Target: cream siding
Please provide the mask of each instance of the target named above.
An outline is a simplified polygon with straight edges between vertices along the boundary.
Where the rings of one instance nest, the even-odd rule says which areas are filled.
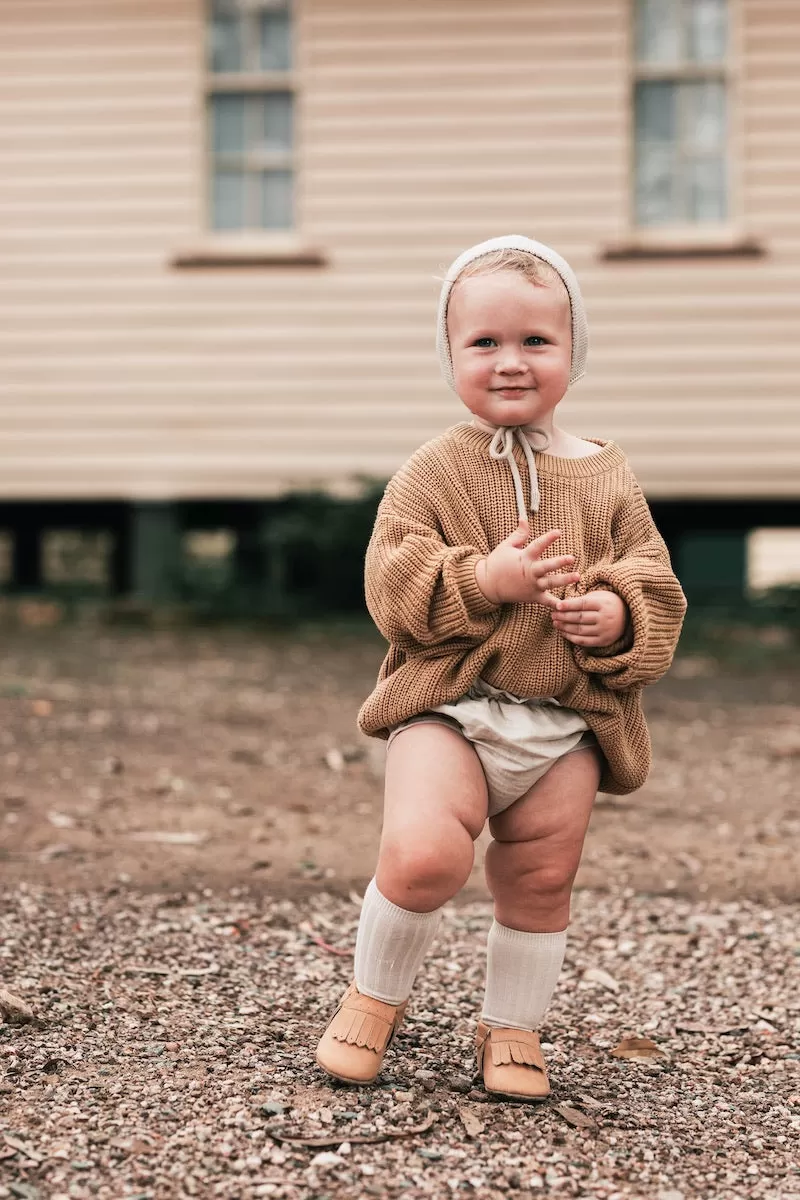
[[[626,448],[648,494],[655,498],[797,496],[800,478],[800,130],[800,4],[768,0],[731,0],[739,15],[738,155],[743,228],[765,246],[763,258],[607,262],[601,252],[625,237],[628,206],[628,6],[626,0],[505,0],[491,4],[442,0],[296,0],[302,71],[299,211],[302,235],[327,255],[325,267],[180,270],[170,264],[177,250],[197,243],[203,226],[202,17],[200,0],[5,0],[0,7],[0,498],[260,496],[298,485],[342,484],[356,476],[386,477],[422,441],[461,417],[459,406],[440,381],[433,346],[438,273],[461,248],[498,232],[525,231],[559,247],[579,271],[592,327],[588,376],[564,402],[564,424],[576,432],[615,438]]]

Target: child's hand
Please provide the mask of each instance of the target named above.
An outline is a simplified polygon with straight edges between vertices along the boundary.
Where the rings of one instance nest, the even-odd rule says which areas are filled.
[[[572,555],[543,559],[542,554],[562,536],[560,531],[552,530],[540,536],[526,546],[530,531],[528,523],[521,521],[514,533],[477,564],[475,573],[476,581],[481,591],[493,603],[537,603],[555,610],[559,600],[547,589],[562,587],[579,581],[580,575],[567,569],[576,561]]]
[[[628,609],[621,597],[614,592],[605,590],[596,590],[585,594],[558,601],[552,616],[554,627],[573,645],[592,647],[605,647],[611,645],[622,637],[627,627],[629,615]]]

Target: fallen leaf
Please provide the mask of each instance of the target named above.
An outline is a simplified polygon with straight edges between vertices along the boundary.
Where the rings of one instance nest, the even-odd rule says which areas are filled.
[[[46,1156],[41,1155],[30,1147],[25,1143],[6,1133],[3,1135],[5,1141],[9,1146],[35,1163],[40,1164]]]
[[[39,860],[43,862],[49,862],[57,858],[64,857],[72,853],[73,848],[70,843],[53,843],[43,848],[38,855]]]
[[[156,976],[166,976],[170,974],[169,968],[154,966],[141,966],[132,965],[121,968],[121,974],[125,975],[136,974],[140,974]]]
[[[31,710],[34,715],[42,717],[51,715],[53,706],[51,701],[46,699],[37,699],[32,701],[31,706]]]
[[[581,1112],[577,1109],[566,1103],[562,1103],[555,1106],[555,1111],[559,1113],[569,1124],[577,1128],[597,1131],[599,1128],[598,1122],[591,1116]]]
[[[339,948],[332,945],[323,939],[313,928],[309,922],[305,921],[300,923],[299,928],[304,933],[318,946],[328,953],[342,957],[352,957],[354,953],[354,948]]]
[[[619,983],[608,973],[600,968],[589,968],[584,973],[582,977],[582,981],[588,983],[595,983],[615,993],[619,991]]]
[[[699,860],[687,852],[679,852],[676,856],[676,860],[687,869],[692,876],[696,876],[702,872],[703,866]]]
[[[347,1141],[352,1144],[377,1144],[385,1141],[405,1138],[424,1133],[431,1129],[437,1119],[434,1113],[429,1112],[422,1124],[402,1130],[383,1130],[373,1135],[364,1136],[358,1135],[351,1136],[348,1132]],[[297,1135],[288,1135],[266,1126],[265,1132],[274,1140],[283,1143],[315,1147],[340,1146],[343,1140],[341,1133],[320,1137],[305,1138]]]
[[[465,1105],[461,1105],[458,1109],[458,1114],[466,1132],[469,1137],[476,1137],[483,1133],[485,1128],[484,1122],[480,1118],[473,1110]]]
[[[0,1019],[10,1024],[24,1024],[33,1020],[33,1012],[26,1003],[14,994],[4,988],[0,988]]]
[[[659,1061],[664,1061],[668,1059],[668,1055],[655,1044],[651,1039],[644,1037],[627,1037],[622,1040],[617,1047],[610,1052],[612,1056],[629,1060],[640,1061],[654,1060]]]
[[[800,756],[800,737],[790,733],[787,737],[777,738],[768,744],[768,749],[772,756],[778,758],[787,758]]]
[[[676,1031],[705,1034],[711,1036],[719,1036],[732,1034],[746,1032],[749,1026],[715,1026],[692,1022],[683,1022],[676,1025]]]

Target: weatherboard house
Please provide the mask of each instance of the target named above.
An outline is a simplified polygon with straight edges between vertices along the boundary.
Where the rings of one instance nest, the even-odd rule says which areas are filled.
[[[460,418],[459,404],[440,379],[433,344],[439,274],[460,249],[497,233],[520,232],[554,245],[572,262],[582,282],[592,331],[588,375],[563,402],[566,428],[619,440],[632,461],[690,594],[742,588],[745,534],[755,527],[800,526],[800,4],[786,0],[494,0],[407,0],[3,0],[0,22],[0,522],[12,546],[9,586],[28,590],[41,585],[43,536],[54,528],[106,529],[111,535],[111,588],[157,600],[185,530],[230,528],[242,546],[269,548],[274,499],[300,489],[345,492],[358,479],[385,480],[418,444]]]

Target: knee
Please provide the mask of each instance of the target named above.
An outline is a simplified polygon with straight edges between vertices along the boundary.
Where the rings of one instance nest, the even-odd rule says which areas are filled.
[[[378,885],[382,893],[398,905],[416,911],[431,911],[445,903],[456,894],[468,879],[473,866],[474,852],[471,838],[465,833],[464,838],[452,837],[440,842],[412,845],[405,843],[391,842],[381,847],[378,868]]]
[[[528,887],[530,891],[545,899],[559,900],[570,894],[576,871],[572,863],[562,862],[556,862],[542,865],[524,873],[522,883]]]
[[[540,901],[558,903],[569,897],[578,865],[568,856],[539,854],[530,843],[504,843],[492,842],[487,850],[487,867],[494,885],[519,897],[536,898]]]

